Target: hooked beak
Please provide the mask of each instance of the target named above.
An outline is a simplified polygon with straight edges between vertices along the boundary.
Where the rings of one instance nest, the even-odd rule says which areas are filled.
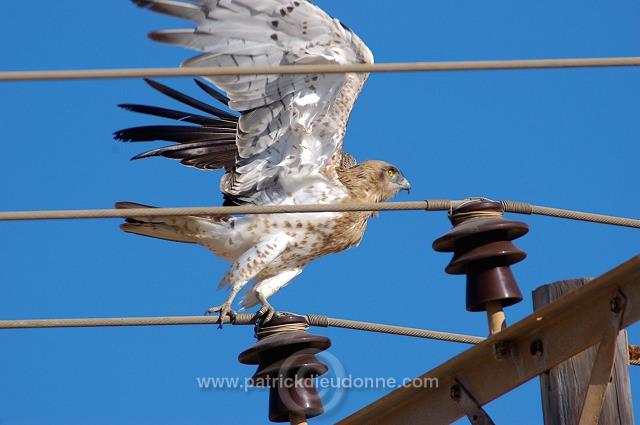
[[[409,193],[410,193],[411,187],[410,183],[404,177],[399,183],[401,190],[405,190]]]

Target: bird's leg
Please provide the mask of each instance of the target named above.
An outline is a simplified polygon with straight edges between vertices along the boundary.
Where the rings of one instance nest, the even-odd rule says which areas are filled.
[[[239,285],[233,287],[229,296],[225,302],[219,306],[210,308],[204,314],[212,314],[219,311],[219,321],[218,319],[219,328],[222,328],[224,317],[228,316],[233,323],[237,315],[237,312],[231,309],[231,305],[235,297],[242,287],[243,286]]]
[[[225,316],[235,317],[236,313],[231,308],[231,303],[239,291],[271,262],[279,256],[287,247],[291,237],[286,235],[276,235],[275,237],[262,241],[238,257],[224,275],[219,285],[219,289],[230,285],[230,294],[226,302],[219,306],[209,309],[208,313],[220,312],[220,316],[219,323],[221,328]],[[269,310],[270,307],[267,302],[265,312]],[[269,317],[273,316],[272,312]]]
[[[275,310],[266,299],[277,291],[285,286],[297,276],[303,270],[300,268],[293,268],[293,269],[281,271],[279,274],[263,279],[255,284],[252,288],[250,294],[245,295],[244,303],[249,303],[249,305],[255,305],[258,301],[261,305],[261,307],[254,317],[256,321],[263,323],[272,319],[275,313]]]
[[[272,319],[273,315],[275,314],[275,310],[270,304],[267,300],[264,294],[260,291],[256,291],[256,296],[262,305],[260,309],[256,312],[255,316],[256,320],[265,323]]]

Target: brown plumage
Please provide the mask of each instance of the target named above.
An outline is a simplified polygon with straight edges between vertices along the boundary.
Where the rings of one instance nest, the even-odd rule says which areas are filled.
[[[410,189],[409,183],[397,168],[383,161],[365,161],[358,165],[353,157],[343,151],[343,138],[352,107],[367,77],[361,73],[342,74],[218,76],[207,78],[227,93],[228,98],[200,81],[201,90],[239,113],[239,117],[155,82],[148,82],[153,88],[208,115],[137,105],[122,105],[127,110],[180,120],[184,125],[135,127],[117,132],[115,138],[134,142],[164,140],[176,143],[141,154],[135,158],[159,156],[180,160],[182,164],[203,169],[225,168],[221,186],[226,205],[279,205],[385,201],[400,191]],[[248,282],[252,283],[243,296],[243,308],[263,304],[257,314],[270,317],[273,311],[266,299],[296,277],[309,262],[321,256],[342,251],[361,242],[368,219],[375,214],[367,212],[280,214],[214,217],[139,217],[128,219],[121,227],[124,231],[158,238],[203,245],[220,257],[232,263],[220,282],[219,287],[230,287],[230,295],[223,304],[207,311],[232,316],[231,304],[235,296]],[[150,34],[153,40],[202,50],[203,54],[185,62],[182,66],[239,66],[373,63],[371,52],[353,32],[309,2],[299,0],[227,0],[222,8],[217,0],[187,2],[164,0],[133,0],[136,4],[149,10],[190,20],[196,23],[197,30],[158,31]],[[131,203],[117,203],[118,208],[139,207]]]

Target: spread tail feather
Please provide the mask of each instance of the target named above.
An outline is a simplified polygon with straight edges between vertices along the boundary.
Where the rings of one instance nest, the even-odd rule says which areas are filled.
[[[125,232],[172,241],[197,244],[195,239],[180,231],[180,228],[186,224],[192,217],[159,216],[157,217],[139,217],[125,218],[126,222],[119,226]],[[118,209],[156,208],[151,206],[129,202],[117,202],[114,207]]]

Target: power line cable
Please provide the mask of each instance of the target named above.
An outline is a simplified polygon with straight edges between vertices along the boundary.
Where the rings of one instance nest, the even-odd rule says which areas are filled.
[[[101,327],[124,326],[153,326],[176,325],[218,325],[219,316],[167,316],[163,317],[143,317],[54,319],[14,320],[0,320],[0,329],[64,328],[73,327]],[[306,319],[309,326],[328,327],[334,327],[407,336],[462,343],[475,344],[482,342],[486,339],[481,337],[397,326],[358,321],[331,318],[319,315],[306,315]],[[228,317],[224,317],[223,323],[237,325],[254,325],[256,316],[252,314],[238,314],[232,323]]]
[[[303,65],[252,67],[212,67],[166,68],[110,69],[83,70],[33,71],[10,71],[0,72],[0,81],[70,80],[87,79],[108,79],[119,78],[184,77],[232,75],[296,74],[336,73],[355,72],[410,72],[490,70],[538,69],[561,68],[596,67],[640,66],[640,57],[609,57],[605,58],[574,58],[552,59],[475,61],[387,63],[375,64],[329,65]]]
[[[335,204],[275,205],[268,205],[260,206],[252,205],[225,207],[194,207],[160,208],[105,209],[85,210],[18,211],[12,212],[0,212],[0,221],[19,220],[72,219],[105,218],[151,217],[166,216],[184,216],[193,215],[204,216],[246,214],[303,213],[318,212],[392,211],[411,210],[444,211],[453,209],[465,201],[447,200],[426,200],[424,201],[372,203],[363,203],[359,202]],[[533,215],[532,214],[635,228],[640,228],[640,220],[592,213],[532,205],[528,203],[512,201],[500,201],[505,212]]]
[[[383,333],[431,339],[472,344],[478,344],[486,339],[482,337],[435,331],[381,324],[349,320],[330,318],[323,316],[308,315],[307,319],[310,325],[315,326],[336,327]],[[324,321],[326,318],[326,326]]]

